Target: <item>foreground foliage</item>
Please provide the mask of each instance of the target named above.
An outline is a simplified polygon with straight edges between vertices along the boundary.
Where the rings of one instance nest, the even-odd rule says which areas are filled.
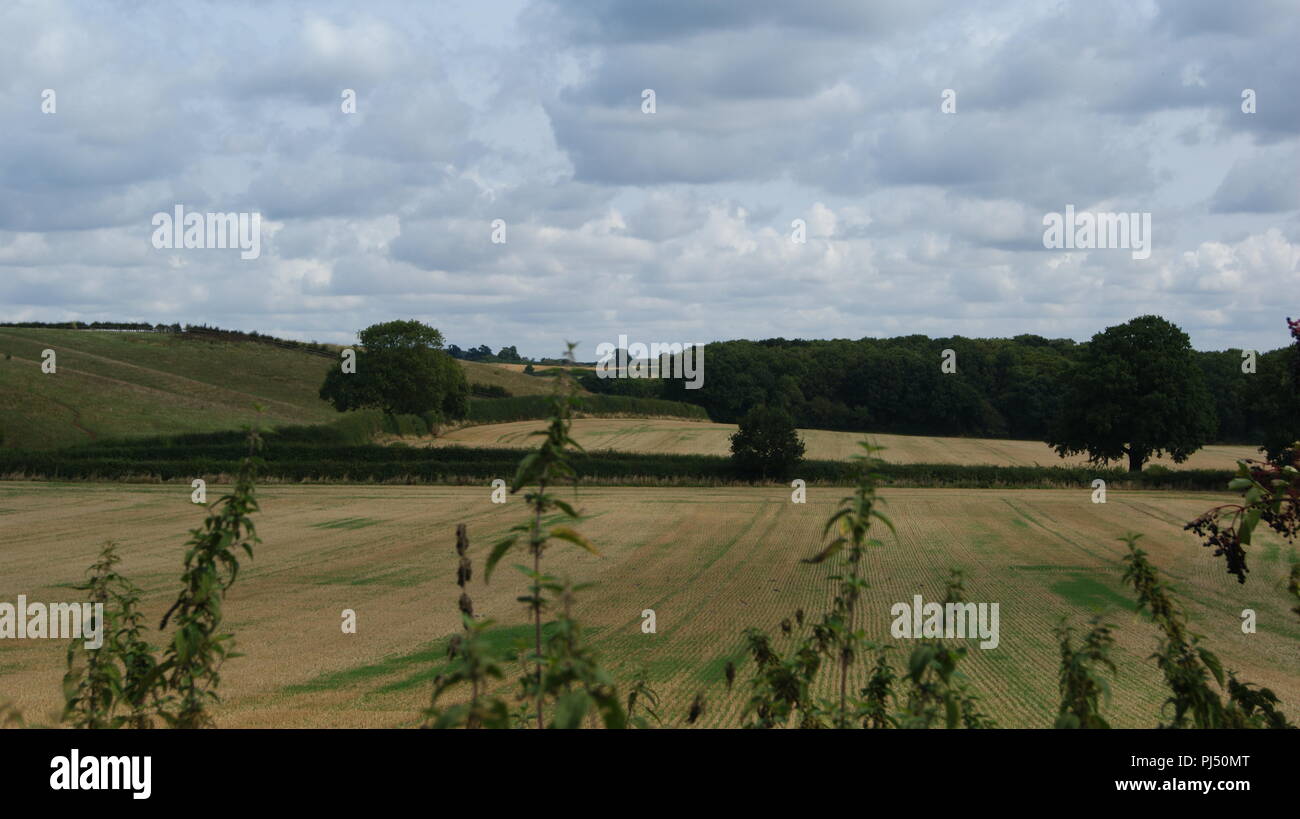
[[[573,380],[564,374],[557,378],[547,430],[534,433],[544,438],[539,448],[522,458],[511,482],[511,493],[523,491],[530,518],[512,527],[508,536],[495,544],[486,561],[484,579],[488,581],[499,562],[517,546],[525,546],[532,565],[515,567],[530,580],[524,595],[517,599],[527,605],[535,629],[531,652],[513,654],[524,668],[519,680],[518,706],[513,710],[499,695],[486,693],[488,681],[501,678],[500,665],[507,658],[495,655],[483,638],[490,623],[475,623],[467,594],[462,592],[461,610],[466,636],[453,644],[453,670],[436,681],[430,707],[424,712],[426,727],[503,727],[531,722],[538,728],[580,728],[590,718],[608,728],[628,727],[628,716],[611,674],[601,666],[598,655],[584,642],[582,626],[572,615],[576,594],[585,586],[542,572],[542,557],[552,541],[569,542],[598,555],[596,548],[570,524],[582,519],[574,507],[553,492],[557,484],[578,478],[569,460],[570,450],[581,450],[570,434],[572,418],[579,401]],[[460,557],[457,579],[463,589],[471,573],[463,527],[458,533],[457,550]],[[441,698],[466,683],[470,685],[470,705],[441,706]],[[642,682],[629,696],[629,708],[638,696],[653,704],[656,696]],[[555,619],[542,623],[546,612],[553,612]]]
[[[247,432],[248,450],[233,490],[210,505],[203,525],[192,530],[184,553],[180,592],[158,627],[160,635],[173,625],[161,650],[151,645],[139,606],[140,589],[115,569],[120,560],[115,542],[105,543],[85,582],[77,588],[87,593],[89,603],[103,605],[103,641],[98,649],[85,648],[85,639],[74,638],[68,646],[61,721],[72,727],[96,729],[115,728],[150,728],[158,724],[175,728],[215,727],[210,708],[218,703],[223,663],[240,655],[232,651],[233,635],[223,630],[223,599],[238,577],[241,553],[251,558],[253,546],[259,542],[251,515],[259,510],[255,489],[260,439],[255,430]]]

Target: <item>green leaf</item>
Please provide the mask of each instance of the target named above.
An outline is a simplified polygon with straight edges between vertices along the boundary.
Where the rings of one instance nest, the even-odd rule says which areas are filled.
[[[1250,545],[1253,532],[1259,521],[1262,512],[1257,508],[1250,508],[1243,517],[1243,519],[1238,533],[1238,537],[1242,545]]]
[[[841,509],[834,514],[826,523],[823,530],[823,537],[831,531],[835,523],[845,516],[851,514],[853,510],[845,508],[847,509]],[[849,500],[847,497],[845,500]]]
[[[921,676],[931,659],[933,651],[930,646],[923,645],[917,647],[910,656],[909,661],[909,675],[914,682],[919,682]]]
[[[889,528],[891,532],[896,534],[896,530],[891,520],[882,513],[873,509],[871,513],[873,516],[880,520]]]
[[[590,697],[585,691],[579,690],[569,692],[562,695],[557,699],[554,714],[553,727],[560,729],[579,729],[590,705]]]
[[[823,562],[838,552],[848,541],[843,537],[838,537],[825,547],[818,553],[812,557],[801,559],[802,563],[817,564]]]
[[[522,459],[514,477],[511,488],[512,493],[518,491],[521,487],[534,482],[536,475],[540,472],[539,453],[533,451]]]
[[[1221,687],[1224,687],[1224,675],[1221,664],[1217,657],[1212,653],[1206,649],[1198,647],[1197,651],[1202,661],[1211,672]]]
[[[484,581],[487,583],[496,565],[500,560],[510,549],[516,542],[519,536],[513,535],[497,543],[494,547],[485,564]]]
[[[946,702],[946,708],[947,728],[952,729],[957,727],[959,720],[959,710],[957,701],[953,697],[949,696]]]
[[[1081,727],[1077,716],[1068,712],[1060,713],[1053,728],[1060,729],[1077,729]]]
[[[600,552],[581,534],[569,527],[565,526],[559,526],[550,530],[549,536],[555,538],[569,542],[582,547],[595,555],[600,556]]]

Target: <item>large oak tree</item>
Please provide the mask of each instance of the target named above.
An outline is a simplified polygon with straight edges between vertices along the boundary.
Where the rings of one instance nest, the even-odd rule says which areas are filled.
[[[1179,464],[1209,441],[1218,428],[1213,404],[1187,335],[1174,325],[1158,316],[1143,316],[1096,334],[1066,375],[1061,412],[1050,426],[1047,441],[1062,457],[1085,452],[1092,463],[1106,464],[1113,460],[1128,461],[1130,471],[1138,472],[1149,458],[1167,454]]]
[[[320,391],[320,398],[331,402],[339,411],[376,407],[390,414],[421,414],[435,410],[448,419],[463,418],[467,411],[469,387],[461,366],[442,349],[444,340],[440,331],[419,322],[398,320],[373,325],[358,333],[360,349],[356,352],[356,372],[344,373],[341,362],[330,370]]]

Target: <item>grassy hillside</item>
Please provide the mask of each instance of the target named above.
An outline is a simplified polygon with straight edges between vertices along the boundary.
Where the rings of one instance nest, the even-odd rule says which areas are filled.
[[[591,418],[574,420],[573,437],[588,451],[611,450],[629,452],[720,456],[729,454],[729,436],[737,430],[736,425],[667,419],[608,419]],[[955,464],[1009,466],[1081,466],[1087,459],[1078,457],[1061,460],[1050,447],[1037,441],[873,434],[867,436],[876,444],[886,448],[881,457],[895,463]],[[543,427],[537,420],[468,427],[451,432],[433,442],[434,446],[535,447],[537,439],[529,434]],[[861,433],[801,429],[809,460],[843,460],[860,453]],[[1177,469],[1233,469],[1237,459],[1259,457],[1251,446],[1213,445],[1203,448],[1180,466],[1162,458],[1151,463]]]
[[[495,364],[480,363],[461,360],[459,362],[465,371],[467,378],[470,382],[490,386],[501,386],[515,396],[548,394],[554,387],[554,379],[523,374],[521,365]]]
[[[320,423],[335,419],[338,413],[316,396],[330,359],[256,343],[200,340],[167,334],[0,328],[0,422],[5,447],[44,448],[108,438],[237,428],[254,417],[253,403],[262,404],[267,425]],[[57,373],[43,374],[40,367],[43,348],[57,352]]]
[[[15,328],[0,328],[0,445],[7,448],[44,449],[101,439],[236,429],[252,420],[254,402],[263,405],[265,425],[326,423],[340,416],[316,396],[331,361],[327,358],[255,342],[212,340],[169,334]],[[509,367],[461,361],[469,382],[503,387],[515,395],[545,394],[551,389],[554,380],[526,375]],[[49,375],[40,372],[42,350],[56,350],[58,371]]]

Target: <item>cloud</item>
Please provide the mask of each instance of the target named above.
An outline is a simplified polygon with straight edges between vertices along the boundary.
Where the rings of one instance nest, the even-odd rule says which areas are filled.
[[[1265,148],[1235,163],[1212,197],[1211,210],[1217,213],[1243,212],[1252,213],[1274,213],[1294,211],[1300,208],[1300,149],[1294,146],[1281,148]]]
[[[1140,313],[1159,312],[1182,324],[1198,346],[1276,347],[1286,340],[1276,293],[1294,287],[1300,230],[1300,102],[1290,86],[1300,71],[1300,20],[1282,3],[1085,1],[978,4],[672,0],[663,3],[453,2],[431,6],[397,3],[179,3],[164,17],[141,5],[54,2],[0,8],[0,307],[6,319],[199,321],[321,340],[348,341],[367,322],[412,315],[435,324],[456,344],[516,345],[527,355],[552,355],[570,338],[587,350],[622,333],[652,340],[929,334],[1087,336]],[[149,217],[179,204],[198,209],[263,213],[263,257],[251,262],[222,251],[155,251]],[[1041,245],[1042,215],[1072,204],[1079,209],[1153,212],[1156,248],[1146,262],[1119,251],[1046,251]],[[41,113],[41,92],[56,89],[58,113]],[[357,113],[340,111],[342,90],[357,91]],[[792,220],[806,220],[807,243],[792,242]],[[493,219],[507,223],[507,243],[491,242]],[[656,91],[656,113],[642,113],[642,90]],[[944,89],[956,91],[956,114],[940,110]],[[1256,92],[1256,113],[1241,111],[1241,92]]]

